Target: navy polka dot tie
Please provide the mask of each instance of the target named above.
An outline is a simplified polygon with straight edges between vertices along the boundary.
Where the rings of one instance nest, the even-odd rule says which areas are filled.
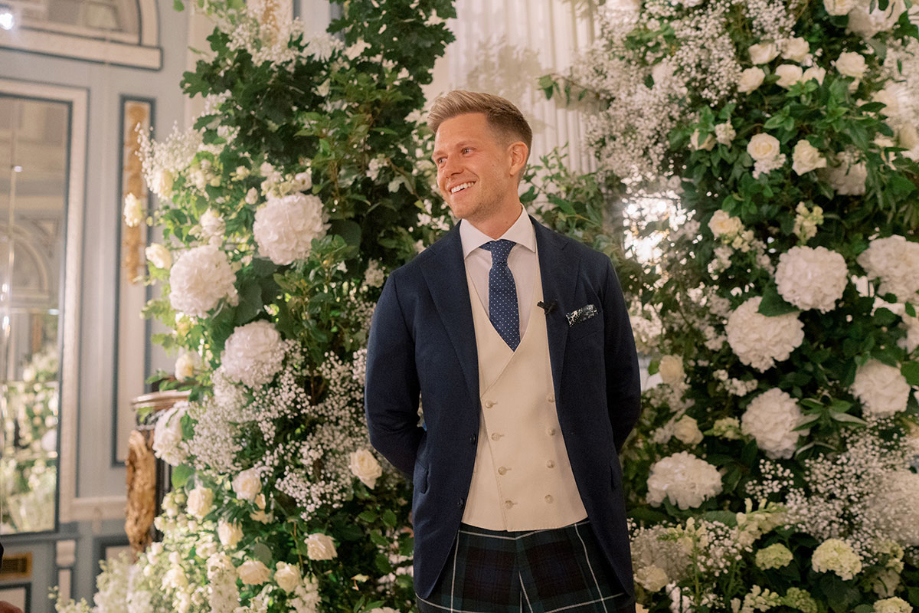
[[[516,350],[520,341],[518,303],[515,282],[512,274],[507,264],[508,255],[516,243],[512,241],[502,239],[484,244],[480,247],[492,253],[492,266],[489,273],[489,317],[496,330],[511,349]]]

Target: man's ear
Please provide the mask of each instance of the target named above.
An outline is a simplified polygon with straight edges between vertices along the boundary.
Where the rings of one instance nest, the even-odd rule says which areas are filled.
[[[510,174],[519,176],[527,162],[529,151],[527,145],[520,140],[509,145],[508,150],[511,164],[509,169]]]

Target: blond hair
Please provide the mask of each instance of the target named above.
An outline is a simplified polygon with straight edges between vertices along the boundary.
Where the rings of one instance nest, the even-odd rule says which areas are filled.
[[[428,116],[428,125],[435,134],[442,123],[447,120],[462,114],[477,113],[484,114],[490,127],[494,129],[504,138],[508,140],[518,139],[526,144],[528,153],[532,145],[532,129],[518,108],[507,99],[491,94],[459,90],[455,90],[436,97]]]

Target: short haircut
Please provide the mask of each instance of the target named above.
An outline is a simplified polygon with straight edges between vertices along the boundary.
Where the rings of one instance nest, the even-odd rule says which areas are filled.
[[[428,125],[435,134],[444,121],[463,114],[478,113],[484,114],[489,125],[500,133],[505,138],[523,141],[526,145],[529,153],[532,147],[532,129],[518,108],[507,99],[491,94],[458,90],[454,90],[436,98],[429,113]]]

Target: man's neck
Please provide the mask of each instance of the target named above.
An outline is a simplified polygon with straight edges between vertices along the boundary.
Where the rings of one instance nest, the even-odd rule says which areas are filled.
[[[503,211],[484,220],[465,220],[481,232],[494,239],[498,239],[512,227],[519,217],[523,209],[522,205],[518,200],[515,207],[508,207]]]

